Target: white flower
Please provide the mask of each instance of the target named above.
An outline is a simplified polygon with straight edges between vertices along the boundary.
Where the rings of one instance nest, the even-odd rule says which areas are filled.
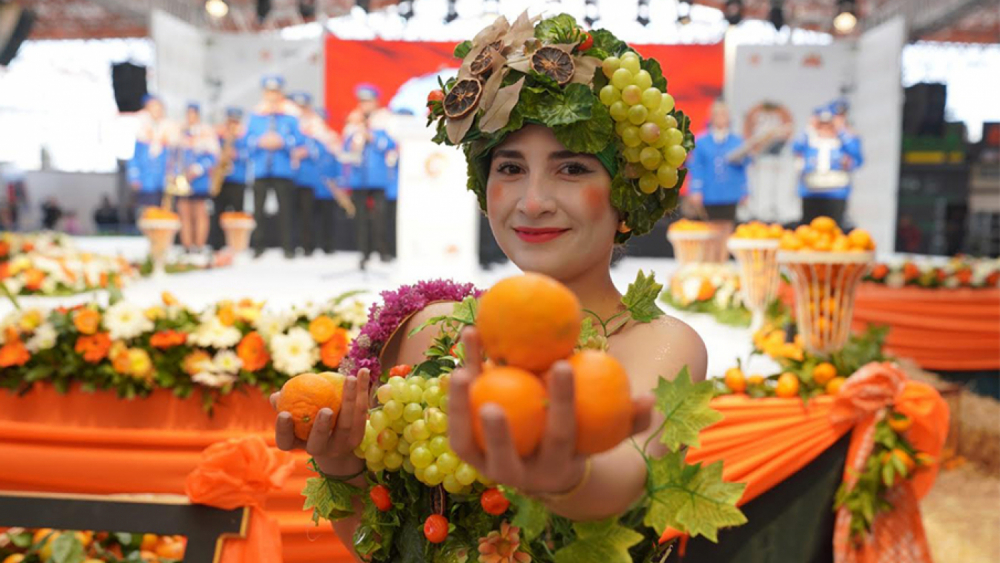
[[[233,350],[219,350],[212,361],[216,372],[232,374],[238,373],[243,364],[242,360],[238,356]]]
[[[368,312],[364,303],[357,299],[347,299],[337,304],[333,310],[335,315],[352,326],[359,327],[367,323],[368,317]]]
[[[309,301],[302,305],[293,307],[293,312],[296,317],[304,317],[310,320],[317,318],[324,313],[324,307],[320,304]]]
[[[196,346],[204,347],[225,348],[229,348],[235,346],[240,340],[242,335],[238,329],[232,326],[225,326],[217,316],[211,315],[201,323],[195,331],[189,336],[188,341]]]
[[[110,307],[105,313],[104,322],[109,331],[109,335],[112,340],[130,339],[138,336],[145,332],[153,330],[154,326],[153,322],[146,317],[142,308],[123,300]]]
[[[902,288],[905,284],[905,277],[902,271],[894,271],[886,276],[885,283],[888,287],[897,288]]]
[[[293,323],[295,319],[287,313],[278,313],[264,312],[258,319],[255,326],[260,334],[266,339],[270,339],[282,333]]]
[[[943,285],[945,288],[952,289],[960,287],[960,282],[958,278],[953,275],[948,277],[944,281]]]
[[[290,329],[287,334],[278,334],[272,337],[270,344],[274,367],[285,374],[294,376],[312,370],[318,360],[319,352],[312,337],[308,331],[300,327]]]
[[[42,282],[39,289],[41,293],[46,295],[50,295],[55,293],[58,287],[58,283],[56,278],[51,276],[47,276]]]
[[[702,284],[702,278],[695,276],[684,280],[683,279],[681,293],[682,303],[685,305],[696,301],[700,292]]]
[[[24,282],[18,278],[11,277],[3,281],[3,282],[9,292],[13,295],[19,295],[24,286]]]
[[[220,388],[232,383],[236,381],[236,376],[230,374],[220,373],[214,373],[207,371],[202,371],[191,377],[193,381],[207,387]]]
[[[56,343],[58,334],[51,323],[45,322],[35,329],[33,336],[26,342],[26,347],[32,354],[52,348]]]

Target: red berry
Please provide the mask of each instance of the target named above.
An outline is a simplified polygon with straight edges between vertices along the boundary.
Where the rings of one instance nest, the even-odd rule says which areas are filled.
[[[491,515],[498,516],[506,512],[510,504],[502,492],[495,488],[485,490],[481,497],[481,504],[485,512]]]
[[[583,39],[578,46],[578,51],[583,52],[589,50],[593,45],[593,39],[592,35],[588,33],[584,33]]]
[[[428,541],[435,544],[440,544],[446,540],[448,533],[448,520],[443,516],[435,514],[427,518],[424,525],[424,534]]]
[[[445,98],[444,94],[442,90],[433,90],[428,94],[427,101],[428,105],[433,102],[441,102]]]
[[[391,368],[389,373],[390,377],[407,377],[411,372],[413,368],[409,365],[401,364]]]
[[[390,494],[388,488],[383,485],[377,485],[370,490],[370,497],[377,509],[383,512],[389,511],[392,507],[392,504]]]

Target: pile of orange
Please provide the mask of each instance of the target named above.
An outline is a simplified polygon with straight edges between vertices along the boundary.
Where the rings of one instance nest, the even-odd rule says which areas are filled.
[[[333,422],[335,426],[341,405],[345,378],[342,374],[331,372],[301,374],[292,378],[283,385],[277,404],[277,411],[291,413],[294,425],[294,433],[299,439],[307,440],[318,413],[322,408],[330,408],[333,412]]]
[[[784,228],[778,223],[768,224],[758,221],[753,221],[737,226],[732,238],[740,239],[761,240],[777,240],[782,238],[785,233]]]
[[[863,229],[855,229],[846,235],[831,217],[817,217],[808,225],[801,225],[793,231],[786,231],[781,238],[780,249],[788,251],[834,252],[867,252],[875,250],[875,244],[870,234]]]
[[[739,394],[756,390],[768,395],[772,394],[782,398],[792,398],[800,396],[800,392],[810,393],[817,389],[829,395],[837,395],[846,378],[838,375],[835,366],[828,362],[822,362],[812,368],[811,373],[811,382],[794,371],[785,371],[779,375],[767,378],[760,374],[756,374],[746,377],[740,367],[731,368],[725,372],[724,382],[728,391]],[[773,385],[767,383],[774,380]]]
[[[244,212],[232,211],[223,212],[220,216],[220,220],[223,222],[234,221],[240,220],[241,221],[252,220],[253,216],[251,214]]]
[[[557,281],[539,274],[526,274],[502,280],[481,296],[476,323],[488,361],[481,376],[474,381],[470,390],[474,435],[480,447],[485,449],[485,438],[479,413],[486,404],[495,404],[505,413],[517,452],[525,457],[537,449],[545,430],[549,398],[546,387],[546,379],[553,363],[567,359],[574,373],[576,420],[576,448],[579,453],[591,455],[613,448],[630,435],[634,415],[628,376],[623,367],[607,353],[588,349],[575,354],[582,322],[581,306],[573,293]]]
[[[669,230],[671,232],[696,232],[700,231],[703,232],[713,230],[710,224],[706,222],[686,219],[680,219],[670,225]]]
[[[158,207],[148,207],[142,212],[141,220],[179,220],[179,216],[170,210]]]

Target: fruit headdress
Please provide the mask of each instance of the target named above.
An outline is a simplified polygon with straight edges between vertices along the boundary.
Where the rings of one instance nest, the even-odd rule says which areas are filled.
[[[678,193],[687,171],[681,168],[688,152],[695,147],[688,117],[676,110],[658,61],[641,57],[607,30],[583,31],[574,18],[565,14],[539,21],[522,14],[512,25],[502,16],[472,39],[455,47],[455,56],[463,61],[457,76],[442,85],[442,91],[429,97],[430,123],[437,121],[436,143],[462,146],[469,165],[468,188],[477,195],[482,210],[486,209],[486,187],[491,151],[510,134],[533,122],[551,128],[559,141],[571,151],[595,155],[612,176],[612,204],[620,213],[628,230],[616,234],[616,243],[650,231],[657,220],[676,206]]]

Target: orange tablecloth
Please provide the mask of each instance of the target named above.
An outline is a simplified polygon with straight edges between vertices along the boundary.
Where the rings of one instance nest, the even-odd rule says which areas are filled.
[[[200,410],[200,400],[179,400],[168,392],[157,392],[147,399],[125,401],[108,392],[86,393],[76,390],[61,396],[50,386],[40,385],[22,397],[0,390],[0,489],[93,494],[133,493],[159,493],[184,494],[186,476],[197,466],[202,450],[215,442],[249,434],[260,434],[273,446],[273,412],[265,397],[256,391],[228,396],[218,407],[212,419]],[[265,509],[278,520],[282,533],[284,562],[291,563],[352,561],[328,524],[314,526],[308,513],[302,511],[301,491],[310,472],[306,466],[307,455],[298,454],[296,469],[281,492],[269,496]]]
[[[914,358],[924,369],[952,371],[1000,370],[1000,289],[927,289],[911,287],[893,288],[865,282],[859,289],[855,306],[854,329],[860,329],[869,324],[887,325],[891,327],[887,341],[887,350],[896,356]]]

